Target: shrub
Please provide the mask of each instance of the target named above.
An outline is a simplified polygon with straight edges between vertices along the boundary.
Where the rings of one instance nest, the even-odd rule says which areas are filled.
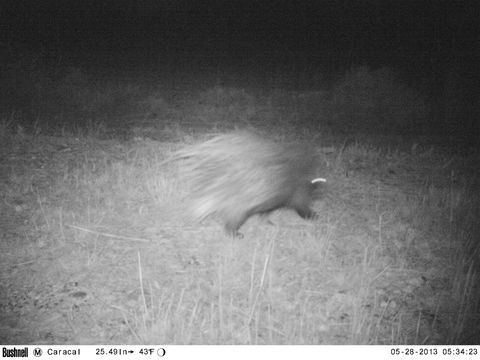
[[[366,67],[359,67],[351,70],[347,73],[337,82],[332,90],[331,106],[332,113],[336,126],[357,130],[397,131],[408,132],[419,128],[427,113],[425,102],[419,93],[400,81],[389,68],[371,70]]]

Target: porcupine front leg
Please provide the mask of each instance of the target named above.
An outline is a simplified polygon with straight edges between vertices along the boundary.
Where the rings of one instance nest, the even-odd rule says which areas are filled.
[[[298,188],[292,197],[288,206],[296,211],[298,215],[304,219],[314,219],[318,217],[317,213],[309,207],[313,191],[313,188],[311,184],[309,184]]]
[[[310,220],[318,218],[318,214],[314,211],[312,210],[308,207],[295,207],[295,211],[296,211],[298,215],[304,219],[306,219]]]

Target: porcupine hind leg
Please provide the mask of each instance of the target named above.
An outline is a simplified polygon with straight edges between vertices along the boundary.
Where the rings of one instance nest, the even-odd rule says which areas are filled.
[[[250,209],[247,211],[243,211],[231,212],[226,216],[224,216],[225,222],[225,231],[228,235],[239,238],[243,238],[243,234],[237,230],[245,223],[250,216],[252,216],[258,212],[254,209]]]
[[[239,213],[234,215],[230,214],[225,220],[225,224],[224,226],[226,234],[230,236],[239,238],[243,238],[243,234],[238,231],[238,230],[245,222],[248,219],[249,215],[248,213]]]

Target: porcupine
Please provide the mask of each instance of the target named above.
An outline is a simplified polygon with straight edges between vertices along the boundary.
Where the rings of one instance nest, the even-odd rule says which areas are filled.
[[[250,216],[257,214],[266,214],[283,207],[293,209],[304,219],[313,219],[318,216],[310,207],[310,203],[321,195],[321,188],[325,179],[315,178],[317,165],[315,154],[308,147],[300,145],[282,145],[250,131],[234,131],[229,133],[218,135],[207,141],[186,147],[178,151],[175,158],[182,158],[181,175],[190,183],[191,211],[196,220],[202,220],[212,214],[216,214],[223,220],[226,233],[235,236],[243,236],[237,231]]]

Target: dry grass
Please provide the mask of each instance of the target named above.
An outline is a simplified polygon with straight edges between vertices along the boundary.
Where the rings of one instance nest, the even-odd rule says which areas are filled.
[[[1,147],[1,264],[0,337],[3,343],[82,343],[245,344],[395,344],[478,343],[479,298],[478,189],[474,156],[447,156],[436,148],[380,148],[362,140],[352,143],[323,139],[334,144],[334,152],[325,155],[325,173],[329,186],[329,196],[314,206],[321,215],[317,222],[307,222],[288,211],[278,211],[271,216],[272,225],[254,217],[243,226],[244,240],[227,238],[214,218],[198,224],[185,218],[183,179],[178,178],[175,164],[157,166],[180,144],[145,140],[127,142],[99,140],[94,136],[72,137],[33,136],[13,131]]]

